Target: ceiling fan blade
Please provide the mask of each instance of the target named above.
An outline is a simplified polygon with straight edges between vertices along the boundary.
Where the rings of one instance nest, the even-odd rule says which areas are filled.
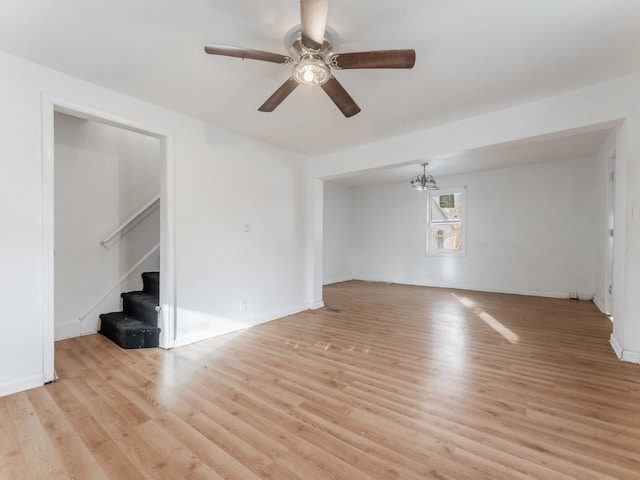
[[[404,68],[409,69],[414,67],[416,55],[414,49],[405,49],[403,50],[386,50],[335,54],[331,56],[328,62],[333,68],[342,69],[358,69],[399,68]]]
[[[302,42],[305,47],[316,50],[321,48],[323,44],[329,8],[330,0],[300,0],[301,16],[301,20]]]
[[[229,46],[209,44],[204,47],[205,52],[209,54],[218,55],[264,61],[282,64],[292,62],[291,57],[264,51]]]
[[[321,85],[322,88],[328,95],[335,104],[347,118],[351,117],[360,112],[360,108],[342,86],[336,79],[332,76],[327,82]]]
[[[277,106],[299,85],[293,78],[289,78],[286,82],[279,87],[274,93],[258,110],[262,112],[270,112],[274,111]]]

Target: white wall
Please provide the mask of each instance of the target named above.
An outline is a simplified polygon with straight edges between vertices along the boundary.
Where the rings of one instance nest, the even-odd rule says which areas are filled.
[[[168,184],[174,197],[176,276],[177,344],[206,337],[304,309],[308,306],[305,269],[307,233],[304,216],[304,177],[300,166],[306,160],[299,155],[203,123],[194,119],[97,86],[0,52],[0,177],[4,182],[0,195],[0,221],[3,226],[0,247],[0,300],[4,309],[0,324],[0,395],[39,385],[43,380],[43,344],[46,309],[43,201],[42,94],[135,123],[172,133]],[[253,227],[250,233],[243,233],[242,226],[246,221]],[[240,301],[247,298],[248,311],[241,312]]]
[[[102,240],[160,194],[160,177],[161,143],[159,139],[96,122],[55,113],[55,338],[60,339],[98,331],[100,325],[99,314],[120,310],[121,303],[119,295],[122,291],[142,288],[140,273],[136,268],[135,278],[127,279],[127,273],[151,252],[151,256],[145,263],[145,267],[154,270],[159,268],[159,208],[153,212],[108,249],[100,245]]]
[[[298,156],[255,141],[238,139],[218,145],[211,143],[205,152],[194,151],[184,156],[177,180],[183,186],[183,193],[179,198],[176,217],[178,270],[177,274],[179,331],[176,343],[180,345],[290,314],[307,308],[305,276],[304,247],[307,240],[304,215],[303,163]],[[200,131],[194,131],[191,145],[198,146],[202,141]],[[241,300],[247,300],[247,311],[241,311]],[[249,232],[244,231],[244,224],[249,224]]]
[[[333,182],[326,182],[324,186],[323,215],[323,285],[353,279],[353,246],[352,242],[354,221],[353,214],[353,188]]]
[[[594,189],[596,182],[593,159],[572,160],[499,169],[437,178],[440,188],[467,186],[466,256],[433,257],[425,254],[426,230],[426,194],[411,189],[407,182],[378,185],[355,188],[354,231],[355,274],[357,278],[379,281],[559,297],[568,297],[571,291],[593,296],[595,280],[595,249],[596,229],[592,220],[595,203]]]

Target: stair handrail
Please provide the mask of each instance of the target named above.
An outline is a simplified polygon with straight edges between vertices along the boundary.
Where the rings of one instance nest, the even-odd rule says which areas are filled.
[[[122,224],[112,233],[100,242],[102,246],[108,249],[113,245],[129,231],[143,220],[160,206],[160,197],[159,195],[145,205]]]
[[[82,321],[102,303],[106,298],[130,276],[152,255],[161,248],[158,242],[151,250],[145,254],[141,260],[140,260],[118,279],[117,283],[114,284],[107,292],[103,294],[97,302],[89,309],[85,310],[85,313],[79,316],[79,320]]]

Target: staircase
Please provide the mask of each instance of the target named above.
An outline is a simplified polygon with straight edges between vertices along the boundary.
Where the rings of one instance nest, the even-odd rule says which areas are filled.
[[[101,324],[100,333],[110,339],[122,348],[128,349],[157,347],[159,343],[160,328],[157,327],[157,313],[156,308],[159,304],[159,272],[142,272],[143,290],[120,294],[123,300],[123,311],[100,314]]]

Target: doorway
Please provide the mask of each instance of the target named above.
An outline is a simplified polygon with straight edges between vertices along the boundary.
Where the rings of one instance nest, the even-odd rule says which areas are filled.
[[[606,244],[606,254],[607,258],[606,273],[606,283],[607,287],[605,305],[605,313],[613,322],[613,283],[614,275],[613,271],[614,265],[614,242],[615,226],[614,222],[615,214],[615,169],[616,153],[614,152],[609,158],[607,164],[607,173],[608,177],[606,194],[607,210],[607,226],[608,232]]]
[[[173,135],[169,132],[146,126],[129,119],[116,116],[44,94],[42,98],[43,126],[43,260],[43,308],[44,312],[43,351],[43,374],[45,383],[54,380],[55,300],[55,137],[55,113],[62,113],[78,119],[95,122],[157,139],[159,143],[160,171],[159,226],[160,234],[159,257],[159,267],[163,274],[160,279],[160,308],[157,325],[161,328],[160,344],[161,348],[172,348],[175,340],[175,302],[174,298],[175,284],[174,262],[175,254],[173,207],[174,203],[173,178]]]
[[[145,271],[159,271],[159,204],[161,143],[159,139],[113,126],[56,112],[54,116],[55,153],[54,170],[54,220],[55,224],[54,289],[54,320],[56,341],[97,332],[100,328],[99,314],[120,311],[120,293],[141,289],[141,274]]]

